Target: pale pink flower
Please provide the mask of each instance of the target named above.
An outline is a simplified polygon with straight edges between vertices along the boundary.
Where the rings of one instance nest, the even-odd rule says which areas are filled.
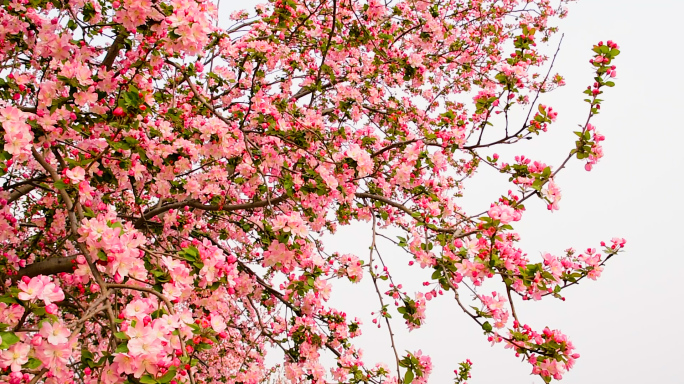
[[[32,136],[29,132],[20,132],[22,131],[12,133],[8,132],[4,135],[5,143],[4,150],[8,152],[13,155],[20,155],[24,151],[29,151],[31,146]]]
[[[147,355],[156,355],[162,352],[162,347],[159,339],[150,335],[145,335],[147,336],[130,339],[128,343],[129,354],[132,356]]]
[[[53,324],[45,320],[42,324],[40,331],[40,335],[47,338],[48,343],[55,345],[62,344],[66,343],[71,333],[63,324],[58,322]]]
[[[46,305],[50,305],[52,302],[56,302],[64,300],[65,296],[61,288],[55,284],[50,282],[45,284],[43,289],[37,296],[37,298],[43,300]]]
[[[124,315],[128,318],[135,318],[141,320],[147,315],[151,312],[151,308],[146,302],[141,299],[137,299],[127,305],[123,311]]]
[[[495,220],[499,220],[503,224],[507,224],[518,219],[519,219],[519,215],[516,215],[515,209],[509,206],[505,205],[493,205],[488,212],[488,214],[491,218]]]
[[[553,180],[550,180],[546,185],[544,189],[542,189],[541,194],[545,198],[549,201],[548,210],[558,210],[559,206],[559,202],[561,199],[561,190]]]
[[[279,264],[287,268],[294,260],[294,252],[289,250],[286,244],[281,243],[277,241],[272,242],[267,251],[264,252],[264,265],[267,267],[274,266]]]
[[[103,384],[115,384],[123,382],[123,380],[118,373],[117,373],[112,365],[109,365],[104,368],[101,376],[101,380]]]
[[[27,283],[23,280],[17,285],[20,290],[17,297],[21,300],[28,301],[32,300],[37,297],[37,295],[41,293],[44,288],[44,282],[40,279],[34,277]]]
[[[70,169],[66,171],[66,176],[70,179],[73,184],[78,184],[85,179],[85,171],[82,167],[78,166],[76,168]]]
[[[209,285],[213,284],[217,277],[218,277],[220,265],[224,263],[212,258],[208,258],[204,261],[204,265],[200,272],[200,276],[202,276],[206,284]]]
[[[0,353],[0,368],[5,368],[10,367],[12,372],[17,372],[21,371],[21,366],[28,362],[28,354],[31,348],[30,345],[22,343],[16,343],[5,350]]]
[[[82,107],[87,105],[96,103],[98,98],[97,93],[90,91],[87,91],[83,92],[78,92],[74,94],[74,103]],[[90,88],[94,89],[94,87]]]
[[[39,354],[38,355],[39,359],[47,366],[53,367],[58,366],[63,366],[67,364],[71,356],[71,347],[69,343],[55,345],[49,344],[44,344],[43,348],[38,350]]]
[[[212,328],[215,332],[219,333],[226,329],[226,325],[225,320],[222,315],[216,314],[212,314],[211,317],[211,324]]]

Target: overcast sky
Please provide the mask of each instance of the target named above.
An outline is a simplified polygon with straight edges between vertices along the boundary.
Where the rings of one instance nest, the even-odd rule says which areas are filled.
[[[599,242],[617,236],[627,238],[626,251],[610,261],[599,280],[586,282],[565,291],[567,302],[549,299],[521,306],[517,310],[524,321],[541,329],[545,325],[562,330],[571,338],[581,356],[576,366],[563,380],[564,384],[625,383],[682,383],[680,368],[684,336],[677,325],[684,314],[682,292],[684,260],[680,250],[680,219],[684,214],[681,199],[684,127],[680,119],[684,78],[680,71],[684,4],[681,0],[582,0],[570,5],[570,16],[560,23],[564,38],[556,68],[566,79],[567,85],[543,100],[560,113],[548,136],[516,148],[516,154],[529,154],[550,164],[558,164],[573,144],[572,132],[586,117],[583,89],[592,83],[590,60],[592,44],[611,39],[619,44],[622,52],[616,62],[618,73],[617,86],[606,92],[601,114],[592,121],[605,136],[604,157],[592,172],[586,172],[577,160],[559,175],[557,181],[563,192],[560,211],[549,213],[539,200],[527,203],[528,211],[516,228],[523,238],[522,246],[531,255],[546,251],[559,255],[568,247],[580,249],[598,246]],[[490,347],[478,327],[457,308],[454,300],[443,298],[428,304],[427,324],[413,333],[399,332],[399,351],[421,349],[432,357],[435,369],[430,382],[449,383],[458,362],[470,357],[474,364],[472,384],[502,383],[513,384],[542,383],[541,379],[530,375],[530,365],[519,361],[500,345]],[[392,362],[386,331],[372,328],[370,312],[378,309],[377,299],[367,276],[365,284],[339,286],[333,298],[338,307],[364,319],[364,335],[360,342],[370,360]],[[467,190],[463,205],[478,213],[502,193],[500,176],[493,174],[476,178],[478,184]],[[325,245],[328,252],[355,253],[366,258],[370,239],[367,227],[357,226],[340,232]],[[251,0],[237,2],[222,0],[222,17],[227,16],[227,9],[248,8],[259,2]],[[408,260],[401,250],[384,245],[385,259],[398,258],[402,267]],[[420,269],[399,269],[395,272],[406,274],[402,280],[423,278]],[[398,320],[394,328],[403,328]]]

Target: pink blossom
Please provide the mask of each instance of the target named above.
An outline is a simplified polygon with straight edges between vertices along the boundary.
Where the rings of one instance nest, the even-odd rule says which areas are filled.
[[[67,170],[66,173],[67,177],[71,180],[73,184],[78,184],[85,179],[85,171],[82,167],[78,166],[77,167]]]
[[[294,260],[294,252],[289,250],[286,244],[281,243],[277,241],[272,242],[268,249],[264,254],[264,265],[268,267],[273,266],[280,265],[283,267],[288,268]]]
[[[141,299],[137,299],[130,303],[126,306],[123,312],[126,317],[131,318],[135,318],[140,321],[152,311],[152,307],[148,303],[147,301]]]
[[[9,349],[0,352],[0,368],[5,368],[10,367],[12,372],[17,372],[21,371],[21,366],[28,362],[28,354],[31,348],[29,344],[20,343],[16,343],[9,347]]]
[[[212,328],[215,332],[219,333],[226,329],[226,325],[225,320],[222,315],[216,314],[212,314],[211,317],[211,324]]]
[[[54,302],[58,302],[64,300],[65,296],[61,288],[54,283],[50,282],[45,284],[42,291],[37,295],[37,298],[43,300],[46,305],[49,305]]]
[[[544,132],[557,113],[542,100],[545,92],[565,83],[560,74],[547,81],[536,75],[549,60],[535,44],[553,34],[555,9],[547,0],[479,0],[473,9],[464,9],[462,0],[404,1],[318,2],[315,7],[303,0],[265,2],[253,12],[232,12],[236,27],[222,28],[216,2],[184,0],[73,1],[66,7],[25,0],[11,0],[0,14],[0,39],[6,92],[0,92],[1,172],[7,180],[0,192],[0,275],[8,277],[4,290],[20,303],[0,303],[0,322],[8,325],[2,334],[11,347],[0,352],[0,381],[86,384],[165,381],[174,384],[229,382],[259,383],[272,379],[269,347],[273,340],[296,346],[298,358],[283,360],[284,375],[294,382],[352,382],[361,371],[366,381],[398,383],[388,365],[369,365],[354,339],[361,334],[360,322],[329,301],[335,289],[370,276],[377,285],[354,299],[370,299],[378,292],[389,308],[402,306],[409,331],[423,324],[432,298],[454,299],[453,291],[502,284],[527,300],[554,296],[577,276],[595,279],[601,274],[606,260],[624,248],[621,238],[579,254],[569,249],[564,257],[542,254],[543,264],[530,261],[520,236],[510,228],[539,197],[555,211],[562,195],[546,164],[518,155],[512,165],[499,160],[497,149]],[[516,351],[534,365],[535,373],[559,379],[578,356],[565,336],[549,329],[539,332],[514,322],[516,348],[547,351],[544,356]],[[343,227],[360,222],[372,224],[374,244],[392,248],[361,255],[341,254],[326,239]],[[511,181],[485,214],[465,201],[469,186],[489,165],[509,176]],[[611,88],[617,45],[611,41],[594,48],[592,84],[587,88],[593,113],[601,108],[595,97]],[[509,326],[508,295],[475,296],[479,311],[498,329]],[[591,123],[579,132],[578,154],[590,169],[603,155],[603,137]],[[426,383],[432,370],[432,360],[419,351],[410,355],[417,384]],[[520,130],[504,130],[501,113],[514,118],[530,108],[539,110]],[[431,270],[404,276],[394,273],[395,263],[407,263]],[[58,267],[45,276],[15,278],[52,263]],[[334,349],[339,355],[329,378],[325,349]],[[73,184],[66,191],[53,184],[59,176]],[[494,330],[486,334],[494,344],[503,340]],[[425,290],[408,296],[415,285],[417,278]],[[22,321],[18,342],[10,335]],[[55,305],[69,295],[71,305]]]
[[[98,97],[96,93],[89,90],[90,91],[78,92],[74,94],[74,100],[77,105],[82,106],[91,105],[97,102]],[[95,88],[91,86],[91,90]]]
[[[46,338],[50,344],[56,345],[66,343],[71,333],[63,324],[59,322],[51,323],[47,321],[44,321],[40,329],[40,335]]]
[[[40,275],[30,279],[27,283],[27,278],[23,279],[18,286],[21,292],[17,296],[20,300],[29,301],[37,298],[44,301],[47,306],[51,303],[64,300],[64,292],[46,276]]]
[[[488,214],[491,218],[495,220],[499,220],[503,224],[507,224],[512,221],[519,220],[519,215],[516,215],[515,209],[509,206],[505,205],[494,205],[489,209]]]
[[[128,345],[129,352],[131,356],[148,355],[156,355],[162,352],[162,347],[158,339],[152,335],[150,334],[141,337],[137,337],[129,340]]]
[[[548,210],[558,210],[558,204],[561,199],[561,193],[560,189],[552,179],[546,185],[544,189],[542,189],[541,194],[545,198],[549,201]]]

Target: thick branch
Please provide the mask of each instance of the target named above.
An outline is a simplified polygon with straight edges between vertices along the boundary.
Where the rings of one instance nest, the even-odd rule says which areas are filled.
[[[7,203],[9,204],[17,200],[23,196],[29,193],[37,187],[47,189],[35,183],[41,182],[47,179],[47,175],[41,175],[34,178],[21,181],[4,188],[7,190],[14,190],[11,192]]]
[[[372,157],[376,157],[382,154],[387,151],[406,145],[419,141],[421,140],[419,139],[412,139],[414,140],[409,140],[400,142],[396,142],[385,147],[375,152],[370,156]],[[433,146],[443,148],[444,146],[438,143],[432,142],[423,142],[424,145],[429,146]]]
[[[109,48],[105,57],[102,62],[102,66],[104,66],[107,70],[111,69],[116,58],[119,52],[123,45],[124,41],[127,36],[127,32],[121,31],[117,36],[112,44]]]
[[[35,189],[35,186],[28,184],[27,184],[15,188],[10,194],[7,203],[10,204],[17,200],[23,196],[29,193]]]
[[[146,221],[154,217],[173,209],[184,207],[186,206],[207,211],[220,211],[225,212],[254,209],[278,204],[288,199],[287,195],[283,195],[274,199],[257,201],[251,203],[247,203],[223,206],[214,204],[210,205],[204,204],[194,199],[181,201],[165,205],[151,210],[145,213],[144,216],[137,220],[135,224],[136,229],[144,227]]]
[[[68,273],[73,272],[74,262],[77,256],[73,256],[69,257],[57,257],[34,263],[18,271],[17,275],[12,276],[12,280],[17,280],[24,276],[30,277],[31,278],[40,275],[54,275],[60,273]]]

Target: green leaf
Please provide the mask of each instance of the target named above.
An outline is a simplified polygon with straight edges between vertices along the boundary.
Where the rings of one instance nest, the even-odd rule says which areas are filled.
[[[11,304],[18,304],[18,302],[15,298],[8,296],[0,296],[0,303]]]
[[[86,22],[90,21],[94,16],[96,12],[93,5],[89,2],[83,7],[82,13],[83,15],[83,21]]]
[[[144,375],[139,379],[140,384],[141,383],[146,384],[156,384],[157,382],[153,377],[148,374]]]
[[[94,356],[91,352],[86,349],[82,349],[81,352],[81,359],[82,361],[87,360],[91,360],[95,357]]]
[[[34,308],[32,312],[37,316],[44,316],[46,313],[45,307],[36,307],[38,308]]]
[[[40,360],[31,357],[26,364],[25,363],[22,367],[32,370],[36,369],[42,365],[42,363]]]
[[[127,340],[129,339],[128,335],[123,332],[117,332],[113,334],[115,335],[114,336],[118,338],[118,339]]]
[[[191,246],[185,249],[185,253],[189,256],[194,257],[192,258],[197,259],[199,256],[199,251],[193,246]]]
[[[487,332],[491,332],[493,328],[491,324],[487,321],[482,326],[483,330]]]
[[[20,340],[13,332],[0,332],[0,338],[2,339],[2,343],[0,343],[0,349],[6,349]]]
[[[409,384],[413,381],[414,377],[414,375],[413,371],[409,369],[406,373],[404,379],[404,384]]]
[[[65,189],[69,185],[67,184],[61,180],[58,180],[54,182],[55,189],[56,188],[61,190]]]
[[[169,369],[166,374],[165,374],[156,380],[160,383],[167,383],[171,381],[175,376],[176,374],[176,370],[174,369]]]
[[[127,343],[121,343],[123,344],[119,344],[114,352],[117,353],[125,353],[129,352],[127,345]]]

